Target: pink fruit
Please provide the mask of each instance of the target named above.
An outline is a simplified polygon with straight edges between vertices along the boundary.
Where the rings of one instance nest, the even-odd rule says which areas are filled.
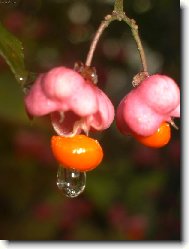
[[[175,82],[174,80],[167,76],[163,75],[152,75],[144,80],[139,86],[137,89],[138,93],[139,94],[141,99],[143,99],[145,103],[155,111],[158,113],[168,115],[172,112],[179,106],[180,102],[180,92],[179,88]],[[180,116],[180,112],[176,115]]]
[[[48,72],[40,75],[34,83],[28,94],[25,97],[25,104],[28,114],[32,116],[42,116],[47,114],[51,114],[52,123],[55,130],[59,135],[70,135],[79,134],[82,130],[87,133],[90,129],[97,130],[102,130],[108,128],[111,124],[114,118],[114,107],[109,99],[98,87],[88,80],[86,80],[77,72],[71,69],[64,67],[56,67]]]
[[[170,122],[172,117],[180,117],[180,92],[178,87],[174,81],[170,78],[166,76],[158,75],[152,75],[141,82],[141,84],[130,92],[128,95],[126,95],[120,103],[117,110],[116,119],[118,129],[124,134],[127,135],[133,133],[143,136],[149,136],[155,133],[160,126],[162,122]]]
[[[140,99],[134,91],[132,91],[122,100],[122,104],[118,107],[119,113],[122,119],[122,126],[125,128],[122,128],[123,133],[127,134],[132,132],[138,134],[145,136],[148,136],[152,134],[156,131],[163,120],[162,116],[156,113]]]

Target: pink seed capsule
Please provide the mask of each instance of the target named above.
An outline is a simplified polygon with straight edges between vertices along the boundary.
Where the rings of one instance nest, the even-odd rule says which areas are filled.
[[[166,76],[160,75],[152,75],[142,81],[140,85],[135,88],[127,95],[123,99],[120,103],[117,110],[116,119],[117,127],[122,133],[126,135],[131,133],[135,133],[142,136],[149,136],[155,133],[160,126],[164,122],[170,122],[172,117],[180,117],[180,91],[178,87],[174,81],[170,78]]]
[[[179,88],[175,82],[174,80],[167,76],[163,75],[160,75],[156,74],[158,75],[153,75],[147,78],[141,83],[137,89],[138,94],[139,94],[141,99],[150,107],[155,111],[161,114],[168,114],[176,109],[180,103],[180,92]]]
[[[44,74],[39,75],[24,99],[26,109],[29,115],[34,116],[41,116],[51,114],[52,124],[58,135],[65,136],[69,136],[78,134],[83,130],[86,134],[90,130],[96,130],[98,131],[106,129],[110,126],[114,118],[114,107],[109,99],[102,90],[101,90],[94,84],[90,81],[85,79],[77,72],[71,69],[64,67],[57,67]]]

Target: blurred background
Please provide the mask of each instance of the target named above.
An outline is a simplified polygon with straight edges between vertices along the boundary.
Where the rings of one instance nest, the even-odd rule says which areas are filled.
[[[122,136],[116,128],[115,123],[106,131],[96,135],[103,147],[105,156],[101,166],[93,171],[87,173],[87,183],[86,190],[78,198],[72,199],[63,196],[56,187],[57,164],[50,151],[50,138],[54,133],[48,117],[35,119],[33,123],[29,121],[24,109],[22,92],[4,60],[0,56],[0,156],[1,160],[0,173],[0,237],[9,240],[77,240],[158,241],[175,241],[181,239],[181,190],[180,177],[181,173],[180,160],[180,132],[173,129],[171,142],[165,147],[161,149],[151,149],[140,144],[132,138]],[[8,30],[15,34],[23,43],[27,69],[33,72],[44,72],[58,65],[63,65],[73,68],[75,61],[85,61],[92,37],[99,24],[105,15],[112,12],[114,0],[17,0],[5,4],[0,3],[0,20]],[[157,73],[167,74],[173,78],[180,84],[180,1],[164,0],[125,0],[125,10],[128,16],[134,18],[139,26],[140,35],[145,49],[150,74]],[[98,86],[106,92],[116,107],[121,99],[131,88],[131,82],[133,77],[141,68],[139,56],[129,28],[125,23],[113,22],[101,38],[94,56],[93,65],[97,70],[99,81]],[[175,122],[179,127],[179,119]]]

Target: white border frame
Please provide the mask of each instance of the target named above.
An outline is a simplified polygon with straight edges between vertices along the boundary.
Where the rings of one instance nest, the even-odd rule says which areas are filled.
[[[187,108],[189,105],[188,90],[189,80],[189,0],[181,0],[180,5],[183,11],[182,20],[182,59],[183,57],[182,64],[182,103],[184,102],[182,113],[184,113],[182,123],[182,134],[184,134],[183,142],[182,147],[182,161],[183,171],[182,175],[183,185],[182,184],[183,190],[182,197],[183,213],[182,217],[183,227],[183,231],[182,238],[183,242],[178,243],[170,242],[163,243],[159,242],[154,243],[148,242],[141,243],[137,242],[130,243],[122,242],[114,243],[116,242],[105,242],[83,243],[78,241],[72,242],[56,243],[50,242],[46,243],[44,242],[36,243],[38,242],[30,243],[10,243],[7,241],[0,240],[0,249],[23,249],[27,248],[32,249],[46,249],[51,248],[55,249],[64,248],[78,248],[84,249],[88,248],[92,249],[97,247],[102,248],[114,248],[141,249],[162,249],[166,248],[171,249],[189,249],[189,197],[188,199],[189,191],[189,150],[189,133],[188,135],[189,119],[187,114],[188,110]]]
[[[183,190],[182,197],[183,213],[182,217],[183,225],[183,239],[184,247],[185,249],[189,249],[189,197],[188,199],[189,191],[189,170],[188,166],[189,160],[189,154],[187,150],[188,150],[189,146],[189,135],[188,131],[189,123],[189,119],[187,107],[189,106],[188,92],[189,90],[188,86],[189,80],[189,34],[188,30],[189,24],[189,0],[181,0],[180,2],[183,13],[182,18],[182,63],[181,67],[182,73],[182,101],[181,101],[183,105],[181,105],[182,109],[183,116],[182,123],[182,162],[183,170],[182,175],[183,185],[182,183]]]

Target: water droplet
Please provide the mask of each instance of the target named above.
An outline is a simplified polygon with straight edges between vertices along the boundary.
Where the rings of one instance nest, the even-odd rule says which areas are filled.
[[[86,174],[85,172],[81,172],[73,169],[68,169],[61,166],[60,165],[57,174],[57,185],[59,189],[62,193],[68,197],[72,198],[76,197],[82,193],[84,191],[86,183]]]
[[[19,75],[15,75],[17,80],[21,86],[23,86],[27,78],[27,76],[23,75],[24,76]]]

